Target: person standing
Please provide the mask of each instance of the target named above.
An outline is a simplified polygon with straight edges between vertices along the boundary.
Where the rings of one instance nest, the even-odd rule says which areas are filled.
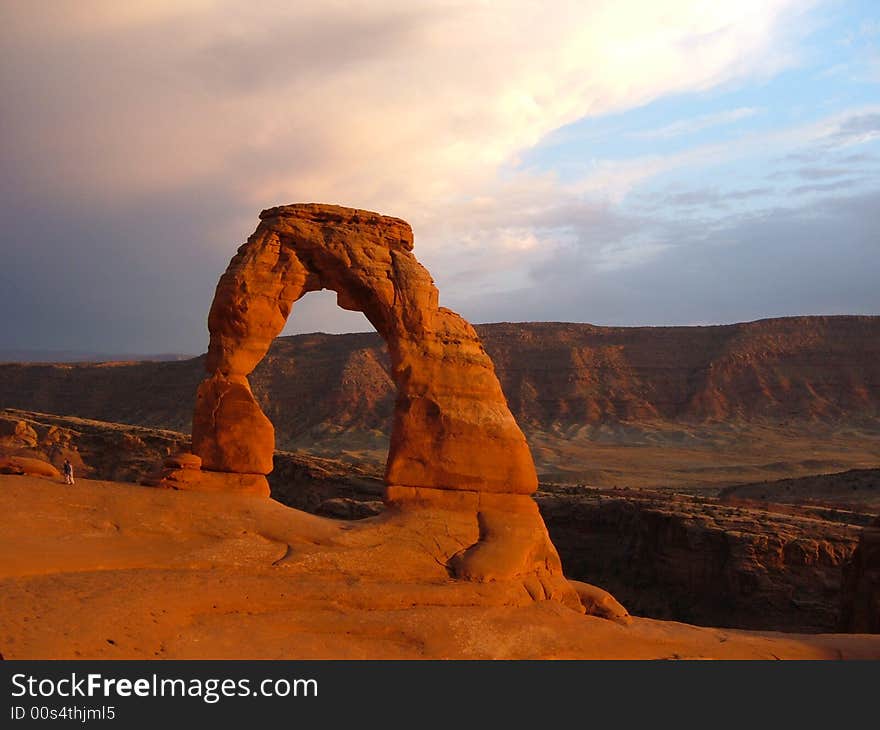
[[[75,484],[73,473],[73,467],[69,459],[65,459],[63,466],[63,473],[65,481],[65,484],[71,485]]]

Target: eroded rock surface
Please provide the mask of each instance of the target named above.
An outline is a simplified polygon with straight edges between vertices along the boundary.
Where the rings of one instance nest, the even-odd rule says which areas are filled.
[[[600,585],[639,616],[761,630],[845,631],[847,580],[841,581],[841,568],[850,569],[863,524],[869,524],[875,515],[804,505],[780,505],[761,500],[751,505],[644,490],[600,490],[545,484],[536,497],[567,576]],[[36,432],[39,444],[29,449],[21,442],[19,454],[60,463],[66,456],[75,463],[79,490],[91,479],[122,479],[139,482],[156,461],[161,459],[181,470],[188,463],[174,453],[190,444],[185,434],[72,418],[8,410],[0,412],[5,434]],[[381,510],[384,486],[380,470],[299,453],[275,452],[273,471],[268,477],[274,499],[296,509],[344,519],[366,518]],[[451,548],[452,554],[474,543],[480,527],[472,520],[473,538]],[[877,585],[877,572],[863,576],[864,586]],[[64,450],[54,451],[59,433],[64,433]],[[0,441],[8,449],[14,444]]]
[[[476,529],[465,513],[405,511],[399,517],[381,516],[353,523],[316,517],[266,499],[154,489],[84,479],[74,490],[35,477],[0,477],[0,597],[0,648],[5,659],[153,659],[681,659],[799,659],[880,658],[880,636],[759,634],[634,618],[626,625],[573,611],[554,601],[534,601],[523,585],[509,580],[486,583],[451,580],[441,559]]]
[[[39,460],[60,469],[66,459],[71,460],[76,477],[95,478],[123,481],[138,481],[166,456],[188,446],[188,438],[183,433],[103,422],[69,416],[59,416],[4,408],[0,413],[0,452],[10,456]]]
[[[842,593],[840,630],[855,633],[880,633],[880,517],[871,525],[864,527],[851,561],[846,565],[844,573],[844,584]]]
[[[820,519],[816,516],[729,505],[715,499],[643,490],[604,491],[560,486],[551,491],[538,492],[537,500],[554,542],[562,556],[568,577],[600,585],[609,591],[636,615],[733,628],[814,632],[835,631],[839,620],[843,569],[852,556],[861,530],[860,526]],[[864,574],[863,587],[866,592],[877,577]]]

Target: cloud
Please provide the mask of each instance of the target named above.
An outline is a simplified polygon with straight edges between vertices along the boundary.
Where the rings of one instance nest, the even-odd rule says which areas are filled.
[[[48,3],[15,3],[5,11],[14,21],[2,30],[2,88],[9,105],[4,116],[4,163],[30,191],[107,203],[179,185],[187,186],[221,177],[253,206],[304,199],[326,199],[405,212],[492,180],[498,167],[554,129],[587,115],[632,107],[667,93],[703,89],[783,62],[776,55],[776,27],[792,0],[748,1],[708,9],[700,2],[558,3],[551,14],[537,3],[386,2],[382,3],[190,2]],[[52,33],[43,33],[40,21],[47,14]]]
[[[880,190],[801,206],[769,209],[746,217],[735,216],[708,230],[701,220],[691,219],[668,224],[665,230],[654,226],[663,255],[631,260],[629,267],[605,268],[601,251],[586,233],[573,245],[557,246],[531,267],[530,285],[508,292],[473,296],[460,307],[466,315],[480,312],[488,322],[503,319],[510,321],[575,320],[610,325],[653,325],[743,321],[765,317],[801,314],[876,313],[880,308],[880,295],[875,284],[876,231],[880,229]]]
[[[846,176],[852,174],[853,169],[844,167],[802,167],[790,173],[804,179],[810,180],[823,179]]]
[[[594,168],[593,176],[564,184],[545,175],[541,186],[534,179],[507,190],[540,191],[536,196],[501,194],[480,218],[486,260],[491,257],[493,235],[507,211],[513,211],[519,229],[534,232],[539,242],[527,252],[506,251],[506,264],[521,271],[517,281],[495,282],[476,296],[462,288],[452,288],[453,304],[477,319],[575,320],[614,324],[717,322],[808,312],[880,312],[880,296],[864,270],[877,243],[871,204],[880,201],[876,181],[852,165],[874,161],[870,151],[845,154],[828,147],[828,136],[869,114],[858,108],[805,124],[747,135],[727,144],[706,144],[675,153],[606,163],[625,181],[616,195],[597,196],[595,191],[608,188],[604,168]],[[814,166],[779,171],[769,176],[821,182],[792,187],[727,187],[729,177],[708,170],[757,155],[759,176],[768,150],[791,150],[770,165],[812,159]],[[648,184],[654,176],[685,170],[692,186],[680,182],[658,188]],[[797,198],[811,194],[809,206]],[[738,286],[743,293],[739,300],[734,294]],[[481,281],[472,272],[468,281]]]
[[[829,146],[845,146],[869,142],[880,138],[880,112],[871,112],[848,117],[841,122],[835,131],[828,135],[827,140]]]
[[[474,287],[500,292],[527,285],[551,252],[575,250],[589,240],[595,268],[618,272],[668,258],[677,248],[676,225],[645,218],[618,205],[636,185],[658,174],[768,144],[767,136],[731,147],[709,145],[677,156],[598,162],[574,182],[516,169],[516,158],[552,131],[580,119],[630,109],[670,94],[697,92],[774,73],[793,61],[787,34],[808,4],[794,0],[752,0],[708,4],[694,0],[553,3],[513,2],[319,2],[192,0],[125,2],[16,0],[0,8],[0,92],[5,100],[0,125],[0,213],[11,221],[2,245],[14,264],[0,287],[0,306],[11,312],[27,295],[34,315],[9,324],[9,345],[39,346],[67,338],[90,348],[119,349],[123,340],[143,349],[193,350],[204,337],[204,317],[219,271],[256,223],[257,211],[275,203],[317,200],[370,208],[409,219],[416,230],[418,256],[428,264],[447,303],[464,302]],[[751,107],[683,122],[676,134],[748,117]],[[299,309],[302,328],[331,322],[304,303]],[[821,130],[856,137],[859,126]]]
[[[790,192],[797,195],[819,193],[835,193],[860,185],[866,181],[862,178],[847,179],[839,180],[834,182],[803,185],[795,187]]]
[[[754,187],[756,188],[724,190],[713,188],[708,189],[704,188],[675,192],[653,197],[649,202],[650,207],[656,208],[662,206],[682,207],[687,208],[711,205],[716,206],[725,206],[732,201],[746,201],[767,196],[773,192],[773,188],[765,187]]]
[[[630,136],[642,139],[658,139],[669,138],[687,134],[691,134],[714,127],[731,124],[740,120],[751,117],[758,113],[757,108],[743,107],[735,109],[711,114],[702,115],[689,119],[681,120],[654,130],[634,132]]]

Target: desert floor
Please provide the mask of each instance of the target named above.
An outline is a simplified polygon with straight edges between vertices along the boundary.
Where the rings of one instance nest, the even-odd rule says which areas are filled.
[[[62,658],[248,658],[665,659],[803,659],[880,658],[880,636],[756,633],[637,618],[627,625],[581,614],[550,601],[534,602],[521,585],[515,582],[470,583],[450,580],[441,558],[456,548],[443,535],[445,514],[388,514],[355,523],[321,518],[263,499],[159,490],[112,482],[79,480],[74,487],[37,477],[0,476],[0,651],[5,659]]]

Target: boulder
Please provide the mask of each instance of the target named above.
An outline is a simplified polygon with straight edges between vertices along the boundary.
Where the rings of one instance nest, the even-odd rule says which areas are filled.
[[[576,580],[568,581],[574,588],[585,610],[586,614],[614,621],[628,626],[632,621],[628,612],[610,593],[596,586]]]
[[[4,456],[0,455],[0,473],[5,474],[40,476],[52,478],[60,478],[61,475],[58,469],[50,463],[39,459],[19,456]]]
[[[164,467],[170,469],[193,470],[199,471],[202,466],[202,462],[201,458],[189,452],[178,452],[165,458],[163,462]]]

